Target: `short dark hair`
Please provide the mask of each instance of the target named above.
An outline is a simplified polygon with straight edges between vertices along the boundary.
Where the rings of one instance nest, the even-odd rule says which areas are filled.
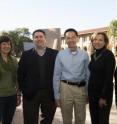
[[[64,35],[65,38],[67,32],[73,32],[77,35],[75,36],[78,36],[78,32],[74,29],[72,28],[68,28],[70,29],[65,30]]]
[[[39,29],[35,30],[32,34],[33,38],[35,36],[33,35],[37,32],[40,32],[44,34],[45,37],[46,35],[45,31],[41,29]]]
[[[10,41],[11,43],[11,40],[9,36],[3,35],[1,36],[0,37],[0,44],[3,42],[9,42]]]

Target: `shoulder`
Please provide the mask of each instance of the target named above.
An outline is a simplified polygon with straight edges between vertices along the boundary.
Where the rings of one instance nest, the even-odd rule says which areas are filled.
[[[20,61],[28,61],[29,59],[32,60],[31,58],[34,56],[34,48],[32,48],[32,49],[24,51],[21,56],[20,59]]]
[[[82,49],[78,49],[78,53],[79,52],[82,54],[87,54],[87,52],[86,51]]]
[[[111,52],[113,51],[111,51],[107,49],[107,50],[104,51],[104,55],[103,56],[106,62],[106,64],[107,62],[109,66],[114,65],[115,67],[115,63],[116,63],[114,54]]]
[[[49,52],[56,54],[58,53],[58,50],[56,50],[48,47],[45,49]]]
[[[12,55],[10,56],[13,61],[13,62],[17,63],[18,61],[18,59],[14,56]]]
[[[87,58],[88,57],[89,59],[89,57],[88,53],[84,50],[78,49],[78,53],[79,52],[81,56],[83,56]]]
[[[27,50],[22,53],[22,56],[26,56],[29,55],[34,52],[34,48]]]
[[[57,59],[61,59],[60,60],[64,58],[66,58],[66,49],[62,50],[60,50],[57,55]]]
[[[58,53],[58,57],[59,56],[65,55],[69,53],[68,49],[62,49],[64,50],[60,50]]]
[[[107,48],[104,52],[105,57],[110,57],[108,58],[112,57],[110,58],[115,58],[113,53],[111,53],[113,52],[108,49]]]
[[[23,54],[28,54],[34,52],[34,48],[31,48],[31,49],[24,51]]]

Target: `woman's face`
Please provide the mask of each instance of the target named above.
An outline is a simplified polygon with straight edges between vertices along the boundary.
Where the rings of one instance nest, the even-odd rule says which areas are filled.
[[[0,52],[4,54],[9,54],[9,53],[11,50],[11,45],[10,41],[8,42],[2,42],[0,45]]]
[[[93,40],[92,44],[95,49],[99,49],[103,48],[106,44],[104,40],[104,36],[101,34],[97,34],[95,38]]]

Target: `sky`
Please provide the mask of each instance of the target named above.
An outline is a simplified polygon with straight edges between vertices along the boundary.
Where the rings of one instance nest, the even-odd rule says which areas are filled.
[[[96,28],[108,26],[112,20],[117,18],[117,7],[116,0],[0,0],[0,31],[15,30],[13,29],[25,27],[30,29],[29,30],[29,31],[33,31],[36,29],[56,28],[61,28],[62,32],[63,31],[68,28],[74,28],[78,30],[79,31]]]

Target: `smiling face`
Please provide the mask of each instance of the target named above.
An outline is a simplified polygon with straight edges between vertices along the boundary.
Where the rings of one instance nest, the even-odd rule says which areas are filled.
[[[100,34],[96,36],[92,43],[93,43],[94,48],[96,49],[100,49],[104,47],[105,45],[104,36]]]
[[[7,42],[2,42],[0,45],[0,52],[3,54],[9,54],[11,50],[11,42],[9,41]]]
[[[39,48],[44,48],[46,45],[46,39],[45,35],[41,32],[35,32],[33,36],[33,41],[36,47]]]
[[[91,41],[92,41],[92,46],[93,44],[94,49],[100,49],[104,47],[107,47],[108,41],[109,43],[107,35],[104,33],[96,33],[98,34],[94,34],[94,36]]]
[[[66,33],[65,38],[66,42],[68,46],[68,48],[72,49],[77,47],[78,36],[74,33],[76,32],[70,31]]]

